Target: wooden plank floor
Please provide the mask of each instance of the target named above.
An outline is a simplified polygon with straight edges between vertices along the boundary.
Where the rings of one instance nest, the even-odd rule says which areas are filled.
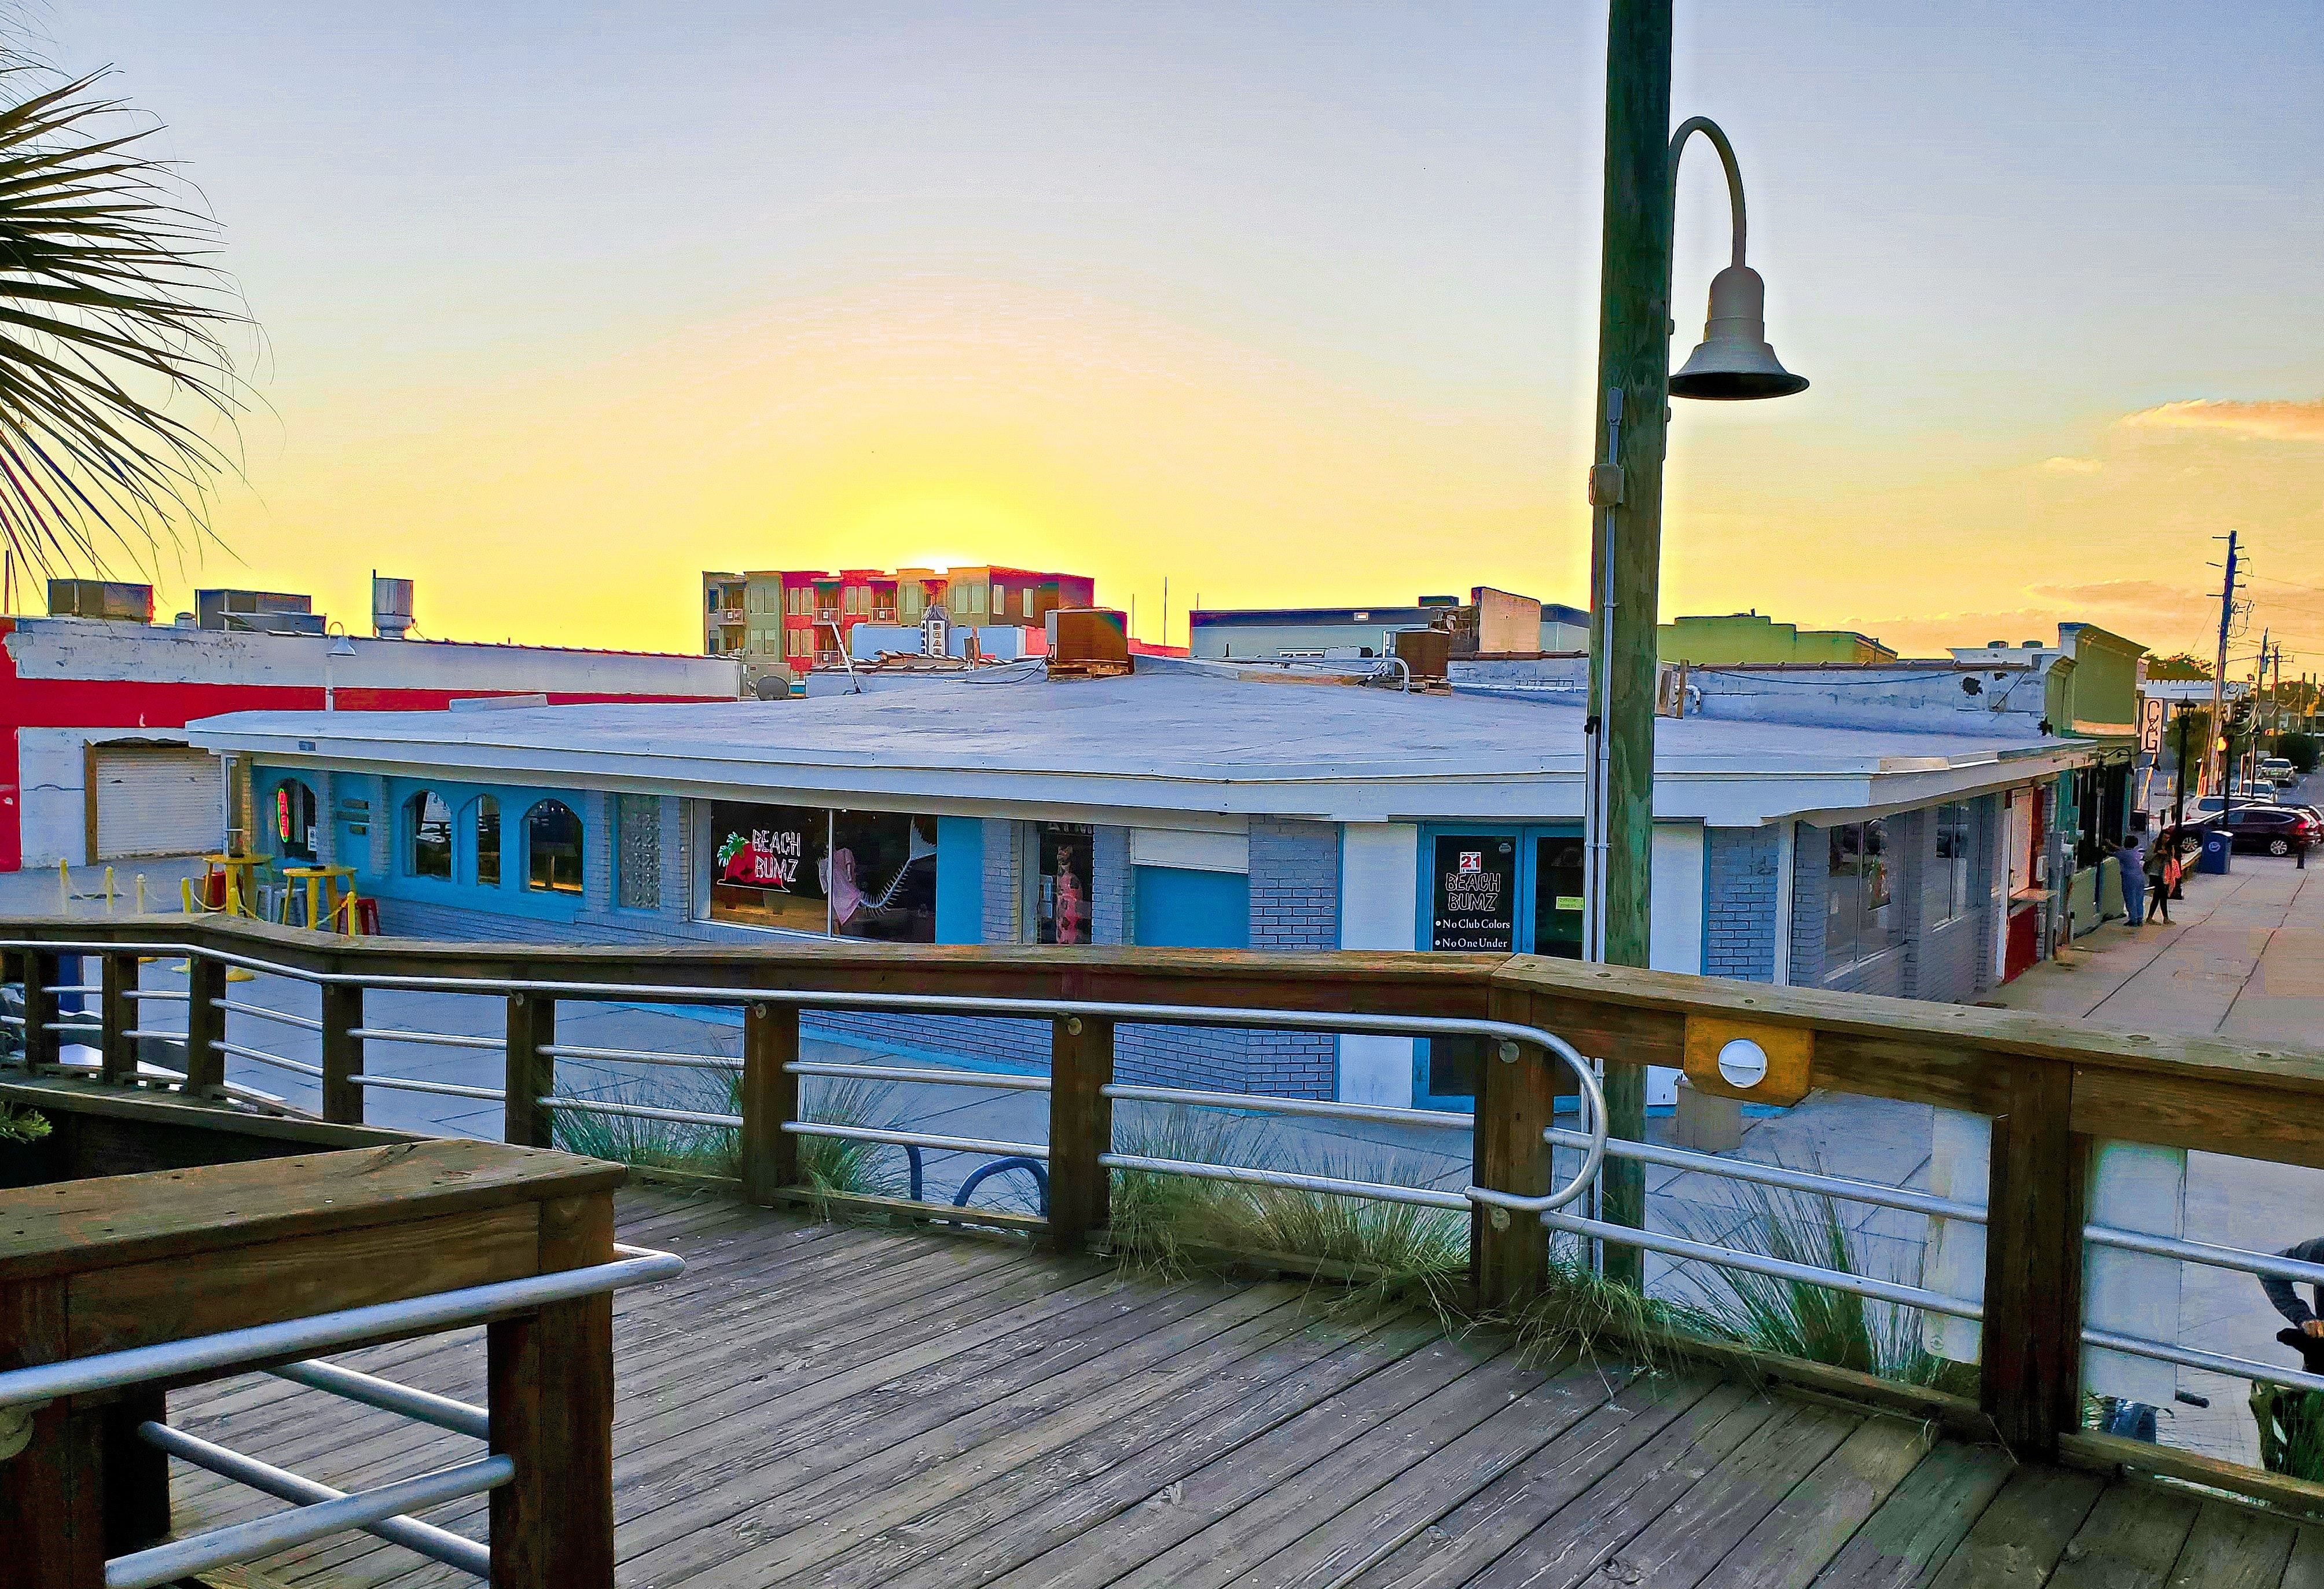
[[[645,1190],[622,1196],[623,1239],[685,1253],[687,1274],[618,1303],[618,1533],[624,1589],[1119,1587],[1125,1589],[1452,1589],[1456,1585],[1851,1588],[2021,1584],[2302,1589],[2324,1585],[2324,1533],[2234,1505],[2011,1463],[2002,1452],[1940,1440],[1905,1422],[1747,1391],[1706,1374],[1633,1375],[1613,1365],[1528,1362],[1496,1338],[1447,1339],[1430,1318],[1357,1311],[1291,1286],[1158,1280],[973,1240],[809,1222],[735,1205]],[[475,1443],[254,1375],[179,1394],[171,1411],[181,1427],[345,1489],[365,1487],[472,1455]],[[255,1565],[251,1583],[330,1589],[432,1589],[472,1581],[367,1536],[330,1539]],[[481,1331],[353,1353],[346,1362],[426,1389],[483,1400]],[[181,1531],[261,1514],[278,1504],[180,1465],[175,1492]],[[472,1501],[427,1514],[439,1524],[481,1538],[484,1507]]]

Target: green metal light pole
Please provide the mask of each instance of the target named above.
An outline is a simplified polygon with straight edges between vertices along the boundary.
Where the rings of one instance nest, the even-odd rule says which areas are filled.
[[[1586,956],[1610,965],[1648,965],[1654,740],[1657,697],[1657,629],[1662,485],[1669,396],[1738,399],[1786,395],[1808,384],[1782,367],[1765,340],[1760,279],[1744,263],[1746,211],[1735,154],[1716,126],[1696,118],[1671,131],[1672,0],[1611,0],[1609,40],[1597,463],[1590,481],[1593,512],[1589,735]],[[1674,380],[1669,374],[1675,170],[1680,148],[1698,130],[1712,140],[1727,172],[1733,214],[1733,261],[1713,281],[1705,340]],[[1645,1073],[1634,1066],[1610,1067],[1604,1082],[1612,1135],[1644,1137]],[[1635,1227],[1645,1224],[1642,1166],[1609,1159],[1602,1177],[1601,1217]],[[1604,1271],[1636,1287],[1643,1280],[1643,1254],[1609,1243]]]

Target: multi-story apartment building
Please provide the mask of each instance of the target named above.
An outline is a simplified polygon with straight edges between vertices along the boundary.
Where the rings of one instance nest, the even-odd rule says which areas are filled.
[[[942,605],[954,624],[982,627],[996,625],[1041,629],[1050,610],[1093,605],[1094,582],[1090,577],[993,566],[937,569],[705,571],[705,654],[734,655],[781,663],[798,673],[819,664],[837,665],[846,633],[858,624],[917,625],[932,605]]]

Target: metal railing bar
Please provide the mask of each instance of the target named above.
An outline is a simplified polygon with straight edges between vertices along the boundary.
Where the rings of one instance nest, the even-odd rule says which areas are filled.
[[[1134,1101],[1324,1118],[1337,1118],[1469,1132],[1474,1129],[1472,1116],[1445,1112],[1327,1101],[1283,1098],[1263,1095],[1132,1085],[1109,1085],[1102,1089],[1105,1095],[1119,1101]]]
[[[1609,1139],[1607,1156],[1805,1192],[1825,1194],[1847,1201],[1867,1203],[1979,1224],[1987,1223],[1987,1210],[1980,1206],[1855,1179],[1622,1139]],[[1544,1134],[1554,1146],[1572,1148],[1587,1146],[1587,1134],[1553,1126]]]
[[[2203,1369],[2232,1377],[2324,1392],[2324,1377],[2234,1355],[2218,1353],[2086,1327],[2081,1335],[2084,1344],[2189,1367]]]
[[[1553,1212],[1541,1215],[1545,1224],[1555,1229],[1676,1258],[1690,1259],[1766,1276],[1813,1284],[1879,1300],[1982,1322],[1982,1306],[1932,1290],[1718,1246],[1602,1221]]]
[[[739,1058],[678,1054],[667,1051],[558,1044],[543,1045],[540,1051],[554,1057],[589,1060],[631,1062],[678,1067],[740,1072],[743,1066]]]
[[[355,1074],[346,1078],[352,1086],[505,1102],[505,1092],[502,1089],[366,1074]]]
[[[105,1589],[153,1589],[208,1569],[254,1560],[334,1534],[362,1529],[390,1518],[484,1492],[509,1483],[515,1474],[512,1457],[491,1456],[426,1474],[163,1544],[106,1562]]]
[[[925,1149],[933,1150],[990,1154],[998,1157],[1019,1156],[1047,1161],[1051,1151],[1047,1145],[949,1136],[871,1127],[859,1127],[806,1121],[783,1122],[785,1132]]]
[[[101,994],[104,991],[102,984],[88,984],[52,985],[43,984],[45,991],[51,994]]]
[[[557,1302],[665,1280],[684,1271],[684,1261],[676,1255],[617,1244],[610,1262],[245,1327],[226,1332],[0,1372],[0,1407],[42,1401],[255,1362],[304,1358],[399,1334],[420,1334],[485,1322]]]
[[[505,1049],[505,1039],[475,1037],[415,1031],[394,1029],[353,1028],[347,1032],[350,1037],[378,1041],[401,1042],[497,1051]]]
[[[138,1433],[145,1442],[183,1461],[274,1497],[303,1505],[345,1500],[347,1493],[162,1424],[150,1421],[140,1426]],[[364,1531],[479,1578],[490,1579],[490,1547],[407,1516],[394,1515],[366,1525]]]
[[[215,1007],[221,1010],[295,1027],[310,1031],[320,1032],[324,1026],[319,1019],[282,1012],[239,1001],[223,999],[213,1001]]]
[[[75,1031],[103,1031],[101,1021],[90,1020],[76,1021],[43,1021],[41,1028],[45,1030]]]
[[[190,1000],[190,992],[184,990],[161,990],[124,989],[122,997],[134,1001],[152,1000],[186,1002]]]
[[[324,1073],[319,1066],[275,1055],[266,1051],[215,1039],[209,1046],[224,1054],[270,1066],[318,1079],[321,1078]]]
[[[907,1067],[814,1061],[793,1061],[783,1066],[787,1073],[836,1078],[960,1086],[1016,1091],[1050,1091],[1051,1078],[987,1072],[961,1071],[927,1067]]]
[[[0,1014],[0,1024],[5,1024],[23,1027],[27,1022],[27,1018],[22,1015],[7,1014]]]
[[[742,1115],[691,1111],[584,1099],[567,1095],[550,1095],[538,1098],[537,1103],[545,1108],[658,1120],[710,1127],[740,1130],[744,1122]]]
[[[2089,1244],[2176,1259],[2242,1272],[2324,1286],[2324,1264],[2307,1262],[2271,1254],[2135,1232],[2093,1224],[2084,1227],[2083,1237]]]
[[[184,1030],[132,1028],[124,1031],[122,1036],[132,1039],[163,1039],[182,1041],[187,1039],[189,1033]]]
[[[1388,1184],[1130,1154],[1105,1153],[1098,1160],[1105,1168],[1188,1176],[1193,1178],[1348,1196],[1466,1213],[1471,1208],[1469,1199],[1460,1194]]]
[[[489,1409],[322,1361],[308,1361],[281,1365],[268,1371],[273,1377],[480,1439],[489,1438]]]

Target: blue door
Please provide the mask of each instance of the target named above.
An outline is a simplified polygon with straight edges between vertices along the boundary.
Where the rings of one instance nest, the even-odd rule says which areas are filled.
[[[1427,949],[1539,954],[1578,960],[1582,953],[1582,837],[1575,826],[1476,826],[1422,829],[1418,944]],[[1429,1039],[1415,1043],[1415,1102],[1418,1107],[1459,1110],[1472,1107],[1484,1045],[1480,1039]]]

